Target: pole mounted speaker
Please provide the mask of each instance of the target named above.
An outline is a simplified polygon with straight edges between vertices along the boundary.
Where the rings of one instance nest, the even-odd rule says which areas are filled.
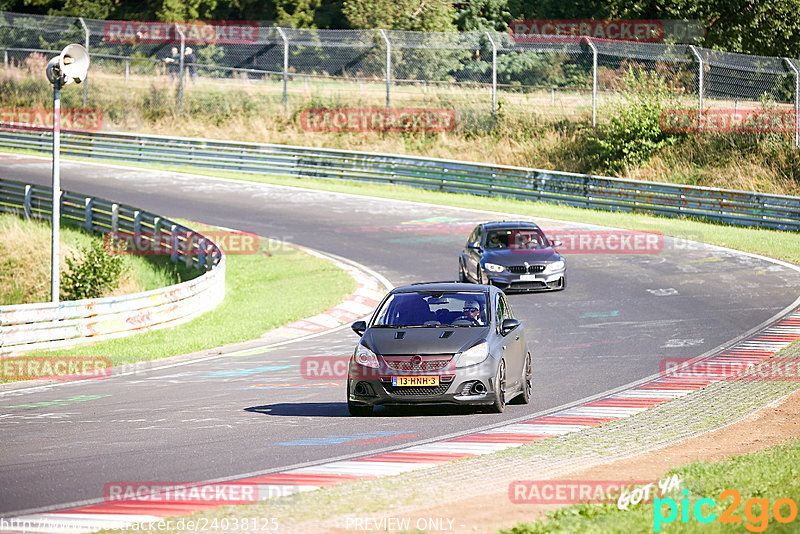
[[[47,66],[46,72],[48,80],[54,84],[58,81],[62,85],[66,85],[72,83],[81,83],[86,77],[88,71],[90,60],[88,52],[82,45],[76,44],[70,44],[62,50],[60,55],[51,59]]]

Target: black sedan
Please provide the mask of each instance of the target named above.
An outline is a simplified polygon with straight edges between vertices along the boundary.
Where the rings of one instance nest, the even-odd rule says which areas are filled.
[[[478,225],[471,233],[459,257],[459,277],[461,281],[495,285],[505,290],[541,291],[554,290],[563,290],[566,286],[566,260],[553,248],[561,245],[560,241],[550,241],[537,224],[527,222],[491,222]]]
[[[523,326],[513,316],[511,307],[502,291],[492,286],[447,282],[418,284],[394,289],[383,299],[368,323],[364,321],[355,322],[351,328],[362,337],[350,361],[347,386],[348,408],[352,415],[363,416],[371,414],[375,405],[441,404],[468,405],[484,405],[496,412],[503,412],[508,399],[517,398],[523,403],[529,403],[531,388],[531,356],[527,349]]]

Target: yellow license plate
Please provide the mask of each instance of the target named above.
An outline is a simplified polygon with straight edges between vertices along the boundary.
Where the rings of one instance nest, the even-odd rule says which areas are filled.
[[[439,386],[439,376],[392,376],[392,385],[401,387],[426,386]]]

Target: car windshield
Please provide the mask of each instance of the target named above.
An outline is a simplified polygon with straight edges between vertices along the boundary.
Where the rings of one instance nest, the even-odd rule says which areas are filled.
[[[535,249],[542,248],[547,246],[547,241],[543,233],[539,230],[526,228],[524,229],[512,229],[492,230],[487,233],[486,244],[486,248],[491,250],[506,249],[516,250],[525,249]]]
[[[399,292],[390,296],[378,311],[372,327],[435,327],[439,326],[472,327],[485,326],[489,318],[486,305],[487,300],[485,292]]]

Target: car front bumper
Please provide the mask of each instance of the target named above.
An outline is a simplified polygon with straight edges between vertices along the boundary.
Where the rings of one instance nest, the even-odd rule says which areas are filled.
[[[375,406],[380,405],[410,405],[433,404],[468,405],[492,405],[496,399],[494,371],[465,368],[463,372],[458,372],[454,375],[441,375],[439,386],[419,386],[405,387],[392,385],[391,374],[378,373],[381,376],[356,378],[352,376],[348,380],[348,398],[351,403]],[[481,368],[480,364],[474,367]],[[485,391],[480,391],[481,386]]]
[[[554,273],[516,274],[507,272],[497,273],[486,273],[490,283],[504,290],[518,291],[540,291],[557,290],[565,288],[566,284],[566,269]]]

